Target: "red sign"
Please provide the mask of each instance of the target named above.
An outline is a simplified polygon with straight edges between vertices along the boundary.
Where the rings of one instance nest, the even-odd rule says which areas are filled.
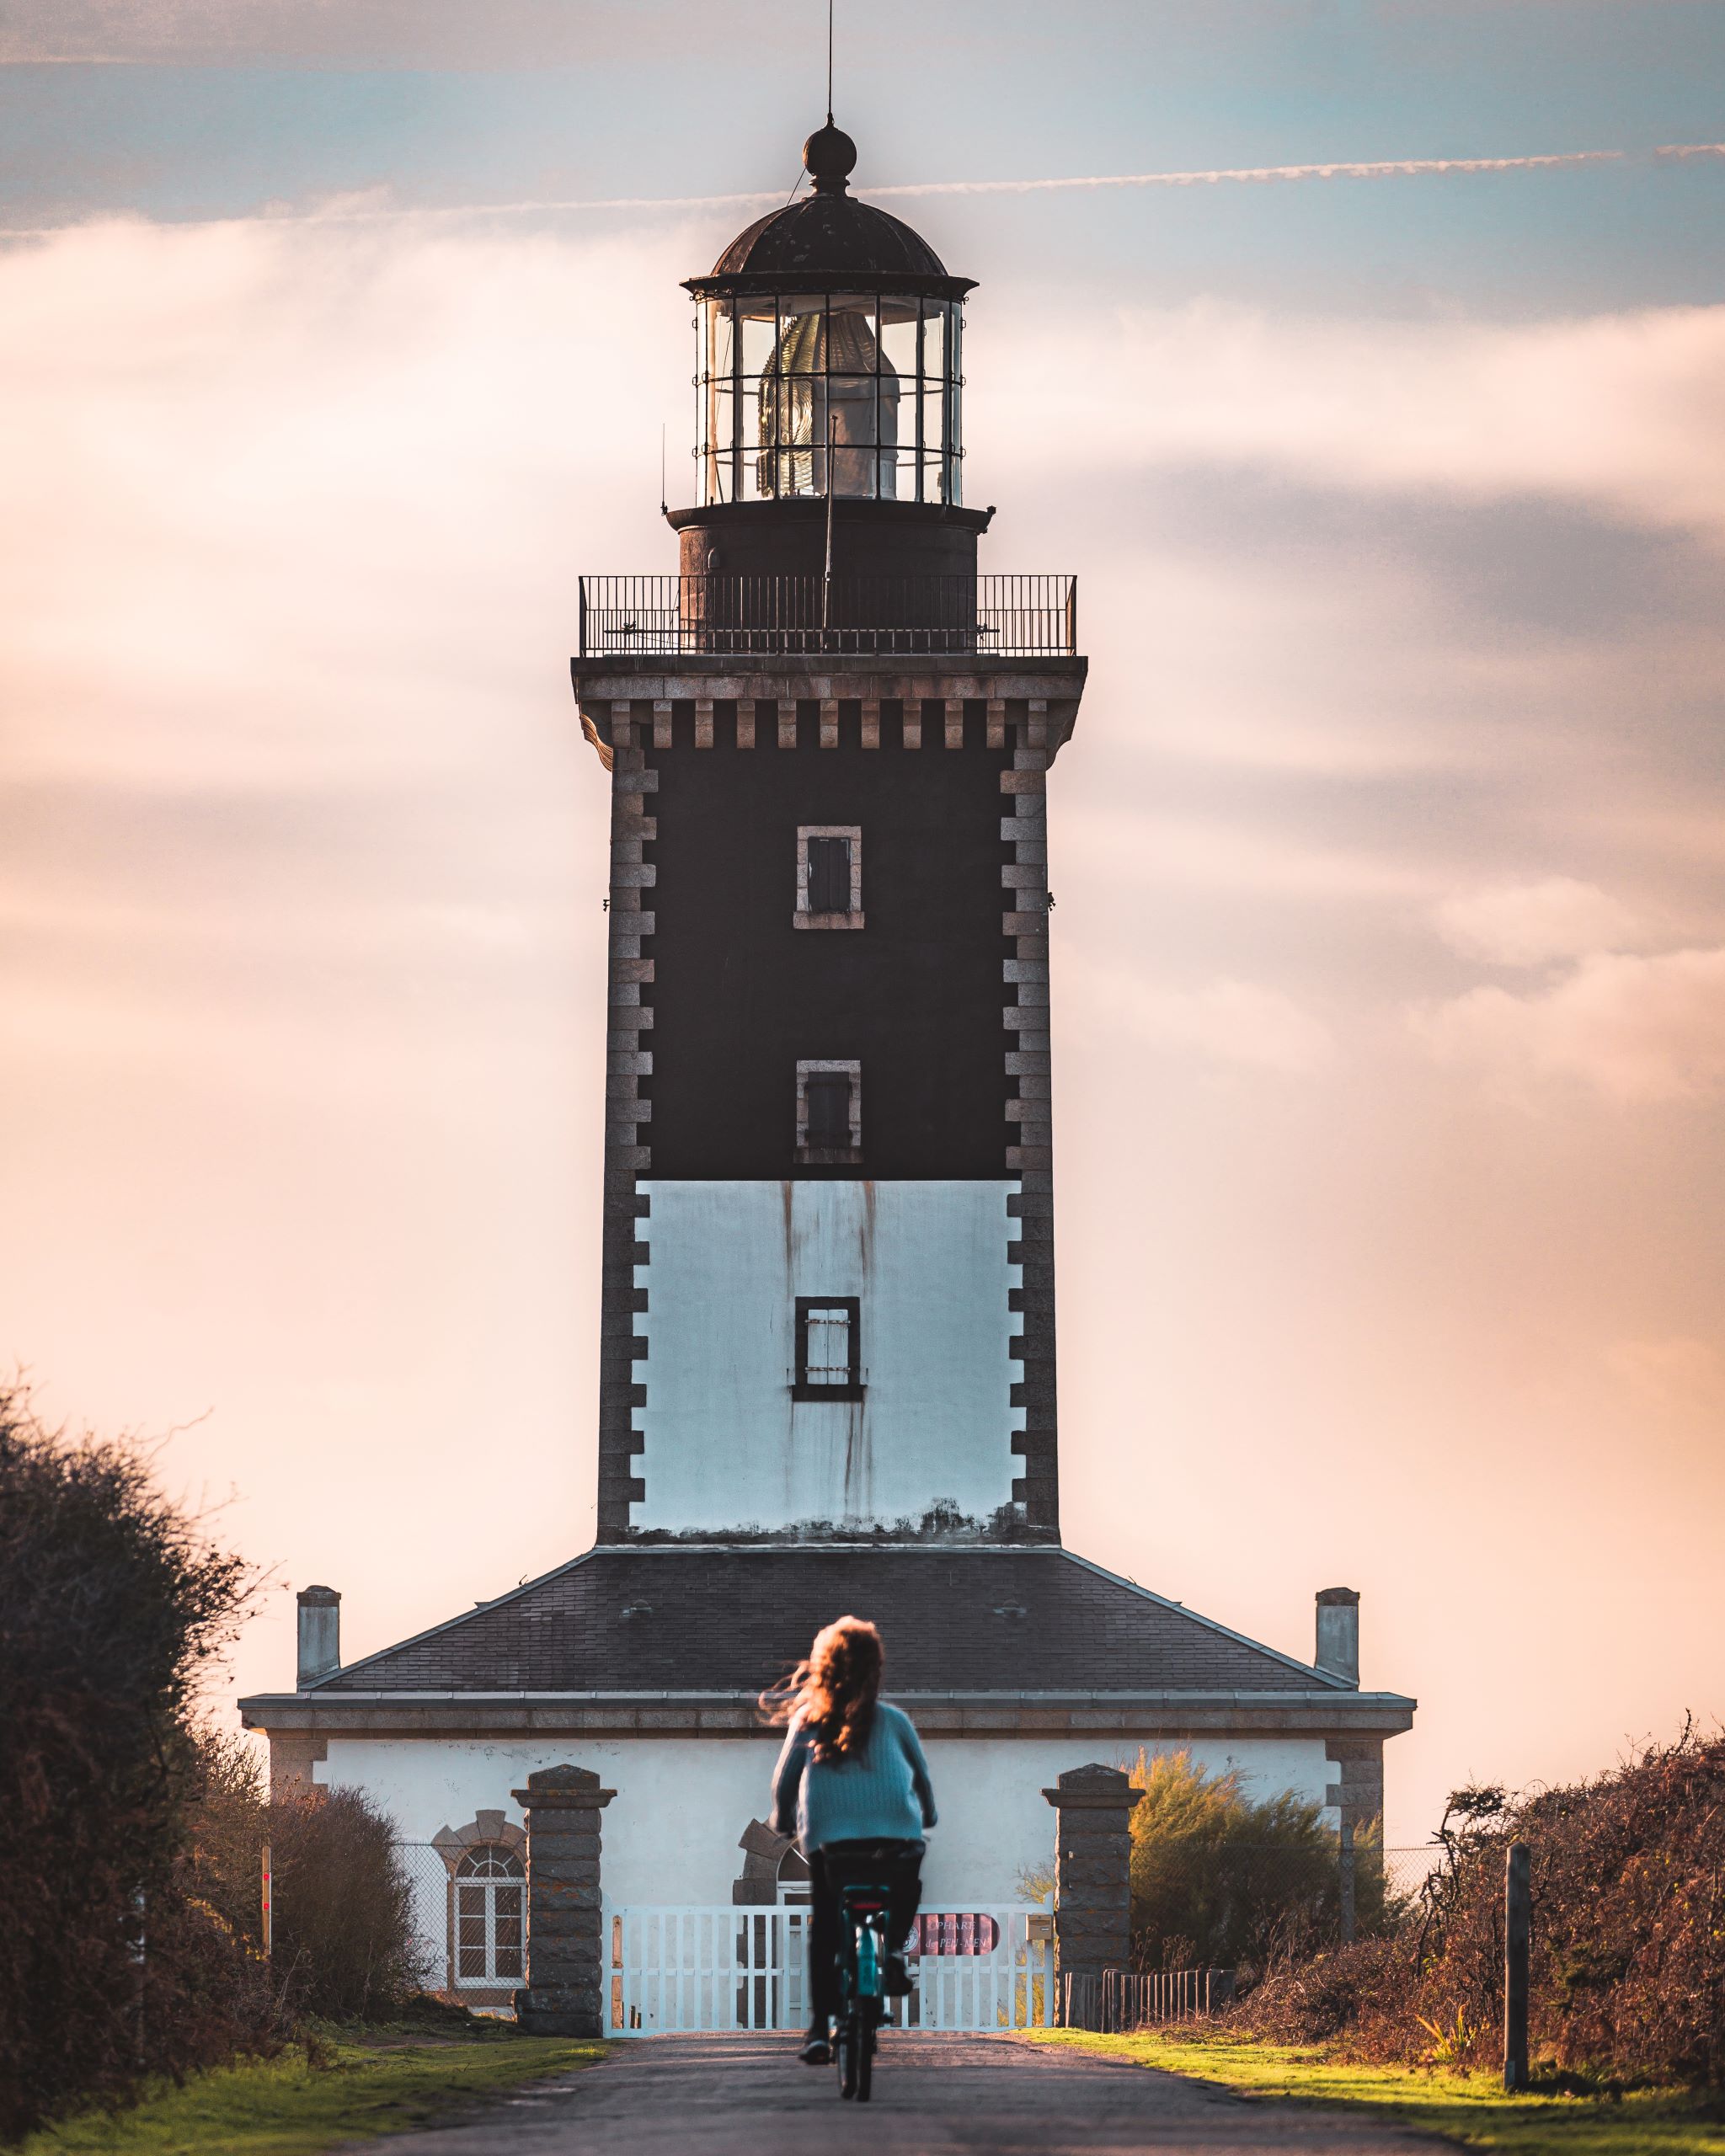
[[[927,1956],[982,1956],[994,1951],[1001,1936],[996,1921],[985,1913],[927,1913],[919,1917],[906,1948],[907,1954]]]

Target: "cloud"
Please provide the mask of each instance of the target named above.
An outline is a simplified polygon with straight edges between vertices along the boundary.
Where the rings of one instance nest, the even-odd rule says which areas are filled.
[[[187,231],[115,219],[0,258],[0,458],[9,477],[0,568],[13,612],[1,668],[13,770],[82,768],[156,788],[256,783],[277,801],[304,784],[385,782],[480,753],[473,721],[489,705],[502,725],[569,691],[559,665],[577,628],[575,572],[597,559],[631,567],[654,542],[660,419],[686,396],[676,361],[677,233],[563,245],[537,234],[489,243],[462,237],[238,224]]]
[[[1334,1059],[1334,1043],[1327,1028],[1283,991],[1243,981],[1220,977],[1197,989],[1161,988],[1128,980],[1116,984],[1114,995],[1120,1017],[1140,1038],[1166,1048],[1192,1051],[1210,1060],[1292,1075],[1310,1075],[1327,1067]]]
[[[1409,1015],[1413,1033],[1440,1063],[1477,1071],[1509,1091],[1524,1095],[1543,1082],[1572,1082],[1625,1105],[1710,1098],[1725,1089],[1725,948],[1685,950],[1648,957],[1599,954],[1585,958],[1572,973],[1550,987],[1519,996],[1491,985]]]
[[[1461,954],[1504,966],[1527,966],[1617,948],[1633,940],[1637,927],[1636,915],[1596,885],[1563,877],[1551,877],[1535,882],[1503,883],[1450,897],[1434,907],[1433,918],[1442,938]]]
[[[1035,455],[1066,462],[1077,449],[1148,466],[1220,464],[1278,472],[1305,482],[1375,494],[1420,493],[1470,503],[1541,496],[1655,528],[1680,528],[1725,540],[1725,307],[1669,307],[1524,324],[1300,319],[1203,301],[1177,310],[1129,312],[1087,334],[1084,369],[1075,376],[1060,341],[1033,324],[994,360],[966,404]],[[1060,428],[1047,426],[1048,382],[1066,384]]]

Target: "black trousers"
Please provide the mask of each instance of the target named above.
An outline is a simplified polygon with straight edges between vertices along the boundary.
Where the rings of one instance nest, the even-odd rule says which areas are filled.
[[[833,2016],[840,2006],[837,1964],[841,1944],[841,1896],[848,1884],[879,1884],[886,1886],[889,1951],[900,1951],[914,1924],[920,1902],[920,1862],[926,1846],[921,1841],[884,1840],[834,1843],[810,1855],[811,1916],[809,1929],[809,1975],[812,2019]]]

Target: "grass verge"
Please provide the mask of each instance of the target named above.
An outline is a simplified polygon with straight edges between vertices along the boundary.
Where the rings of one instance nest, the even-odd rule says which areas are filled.
[[[51,2156],[51,2152],[102,2152],[102,2156],[318,2156],[339,2144],[449,2121],[451,2110],[527,2082],[596,2063],[606,2053],[604,2043],[523,2036],[502,2025],[469,2036],[429,2038],[416,2030],[368,2030],[360,2036],[325,2038],[316,2063],[297,2046],[275,2059],[245,2063],[197,2074],[179,2088],[161,2085],[126,2111],[84,2113],[36,2132],[19,2146],[19,2156]]]
[[[1221,2084],[1242,2095],[1339,2107],[1509,2156],[1725,2156],[1725,2121],[1718,2105],[1667,2091],[1632,2091],[1617,2099],[1539,2093],[1507,2099],[1497,2077],[1455,2070],[1348,2063],[1315,2052],[1194,2031],[1176,2037],[1150,2032],[1112,2036],[1062,2030],[1026,2033],[1028,2041],[1088,2050]]]

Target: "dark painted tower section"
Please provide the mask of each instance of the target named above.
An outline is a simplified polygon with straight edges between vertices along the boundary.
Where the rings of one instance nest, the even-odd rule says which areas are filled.
[[[700,304],[698,504],[670,513],[683,563],[676,577],[585,579],[575,686],[586,732],[611,771],[613,796],[599,1539],[638,1540],[1049,1541],[1058,1539],[1044,782],[1083,688],[1068,579],[978,577],[977,541],[989,518],[961,507],[961,280],[906,226],[849,195],[854,146],[830,123],[805,147],[813,193],[749,228],[690,289]]]

